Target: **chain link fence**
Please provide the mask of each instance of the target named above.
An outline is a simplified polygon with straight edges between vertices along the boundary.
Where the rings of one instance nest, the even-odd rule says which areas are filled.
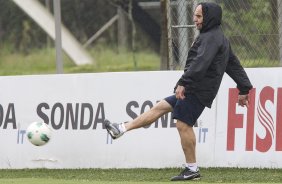
[[[122,53],[125,47],[128,52],[132,52],[133,59],[126,58],[128,62],[134,62],[135,69],[144,59],[137,60],[134,54],[143,51],[157,54],[154,61],[161,63],[160,69],[183,69],[186,61],[188,50],[199,32],[194,28],[193,17],[193,13],[198,3],[205,1],[211,1],[220,4],[223,10],[223,15],[222,28],[232,45],[233,50],[240,60],[244,67],[275,67],[282,66],[282,22],[282,0],[105,0],[89,0],[79,1],[61,0],[61,14],[63,24],[73,36],[83,47],[87,51],[100,56],[106,50],[113,50],[114,54]],[[1,56],[17,53],[30,54],[39,50],[46,50],[54,47],[53,41],[46,33],[27,13],[23,11],[12,1],[0,0],[0,28]],[[52,4],[53,0],[33,0],[40,3],[43,9],[53,15]],[[0,64],[4,62],[5,57],[0,57],[1,61]],[[29,1],[16,1],[23,3]],[[167,40],[170,40],[167,48]],[[33,8],[29,7],[26,9],[30,10]]]
[[[282,1],[278,0],[210,0],[210,2],[215,2],[222,6],[223,12],[222,28],[225,34],[229,39],[231,43],[233,51],[238,57],[244,67],[275,67],[282,66],[282,49],[281,51],[282,40],[279,35],[282,33]],[[170,54],[169,58],[171,67],[171,69],[182,69],[185,64],[188,51],[198,33],[198,32],[193,25],[193,12],[198,3],[204,2],[200,0],[170,0],[169,5],[169,11],[171,33]]]

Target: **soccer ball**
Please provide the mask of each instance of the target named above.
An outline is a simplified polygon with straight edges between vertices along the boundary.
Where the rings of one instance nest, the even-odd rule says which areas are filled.
[[[46,123],[38,122],[34,122],[30,124],[27,129],[27,137],[28,139],[33,145],[38,146],[42,146],[49,142],[49,141],[51,137],[51,129]]]

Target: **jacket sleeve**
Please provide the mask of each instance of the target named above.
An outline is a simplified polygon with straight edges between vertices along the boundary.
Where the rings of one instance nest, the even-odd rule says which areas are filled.
[[[229,60],[226,68],[226,72],[234,81],[237,85],[238,91],[239,89],[239,94],[242,95],[248,94],[250,89],[252,89],[252,85],[244,69],[240,63],[238,59],[234,54],[230,46],[229,56]]]
[[[218,51],[219,47],[217,42],[214,36],[212,35],[206,35],[199,38],[199,44],[200,44],[197,50],[197,56],[194,58],[189,67],[184,73],[181,77],[177,83],[177,85],[179,85],[183,86],[188,85],[194,81],[198,81],[202,79],[205,76],[206,72],[210,65],[213,60],[213,59]]]

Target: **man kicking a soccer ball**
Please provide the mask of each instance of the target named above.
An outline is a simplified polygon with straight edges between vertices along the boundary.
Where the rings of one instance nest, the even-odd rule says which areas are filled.
[[[213,101],[218,91],[224,72],[226,72],[236,83],[239,90],[238,102],[240,106],[248,106],[249,100],[248,94],[252,86],[247,75],[236,56],[233,53],[229,42],[222,32],[221,27],[222,10],[220,6],[214,3],[206,3],[199,3],[195,10],[193,20],[200,33],[189,50],[184,73],[176,84],[175,90],[175,94],[164,99],[158,103],[152,108],[135,119],[126,123],[116,124],[105,120],[105,127],[113,139],[115,139],[123,135],[125,132],[151,124],[164,114],[171,112],[174,119],[176,119],[176,126],[180,136],[182,146],[186,161],[185,169],[178,175],[171,178],[172,181],[191,180],[200,178],[200,173],[196,161],[196,152],[195,154],[196,140],[195,135],[193,130],[193,126],[203,111],[205,107],[210,108]]]

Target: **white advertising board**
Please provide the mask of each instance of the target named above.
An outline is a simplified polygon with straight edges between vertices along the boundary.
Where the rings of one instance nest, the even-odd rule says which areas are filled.
[[[182,74],[182,71],[163,71],[161,72],[139,72],[84,74],[47,75],[0,77],[0,146],[0,168],[125,168],[146,167],[150,168],[179,167],[185,160],[183,155],[178,133],[170,114],[165,115],[147,128],[142,128],[129,132],[117,140],[112,140],[107,133],[103,124],[105,118],[115,122],[121,122],[129,120],[149,109],[161,99],[173,94],[174,85]],[[194,128],[197,139],[197,152],[198,162],[201,167],[219,166],[228,167],[282,167],[281,146],[282,129],[281,124],[282,120],[278,113],[282,114],[281,110],[282,106],[278,101],[282,101],[281,78],[279,74],[280,69],[247,69],[248,74],[257,91],[250,97],[255,99],[248,110],[236,106],[237,92],[233,90],[236,86],[229,77],[225,76],[218,95],[213,104],[212,110],[206,108],[198,121],[198,126]],[[51,141],[45,146],[37,147],[30,144],[26,137],[26,128],[33,121],[41,121],[49,124],[53,130]],[[230,96],[234,95],[235,101]]]
[[[282,168],[282,83],[281,68],[269,68],[267,69],[251,69],[247,70],[250,79],[254,87],[250,94],[250,100],[251,102],[249,108],[244,108],[240,107],[236,104],[237,90],[233,88],[235,84],[229,77],[225,77],[218,94],[216,137],[215,154],[215,158],[217,166],[238,167],[257,167]]]

